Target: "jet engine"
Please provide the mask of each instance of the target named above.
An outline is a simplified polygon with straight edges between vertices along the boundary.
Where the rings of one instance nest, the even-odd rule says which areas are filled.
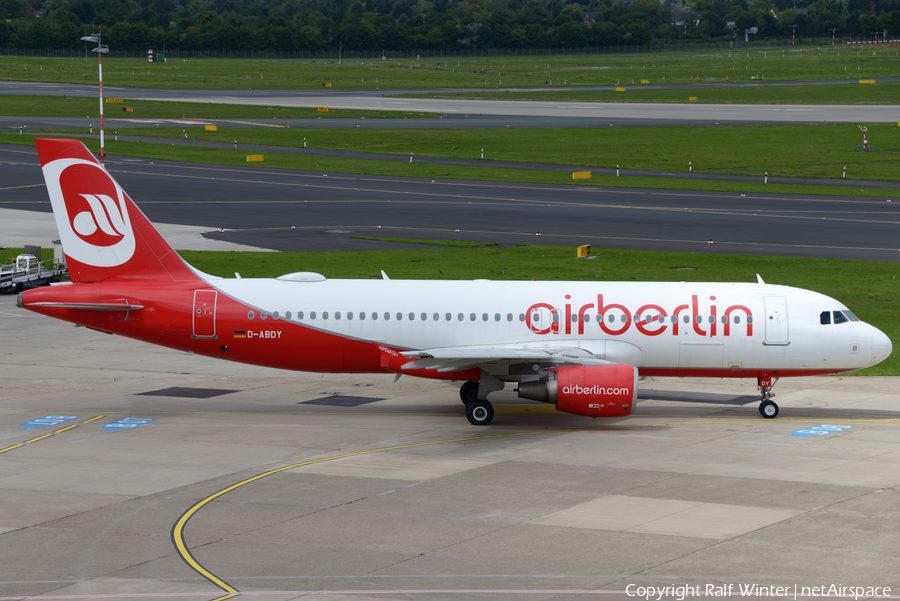
[[[596,417],[621,417],[631,414],[637,397],[638,385],[638,371],[634,366],[625,364],[613,364],[611,365],[577,366],[561,367],[554,369],[547,380],[520,383],[518,390],[518,397],[555,404],[557,410],[577,415]]]

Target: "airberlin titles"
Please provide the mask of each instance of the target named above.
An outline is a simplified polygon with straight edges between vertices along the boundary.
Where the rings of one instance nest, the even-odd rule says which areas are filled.
[[[695,334],[706,337],[731,336],[733,325],[736,334],[743,333],[748,337],[753,336],[753,314],[749,307],[742,305],[729,305],[722,310],[715,304],[716,296],[708,296],[709,304],[702,313],[699,295],[691,295],[689,303],[680,304],[669,310],[658,304],[650,303],[642,305],[634,312],[621,303],[606,303],[603,294],[598,294],[596,303],[586,303],[575,309],[573,303],[565,302],[562,310],[551,304],[542,302],[531,305],[525,314],[526,324],[530,331],[538,335],[559,334],[562,325],[563,333],[583,335],[592,314],[597,315],[596,324],[608,336],[621,336],[633,327],[644,336],[658,336],[669,330],[673,336],[679,335],[681,329],[690,325]],[[548,317],[545,321],[539,317],[546,310]],[[565,301],[571,301],[571,295],[566,294]],[[689,315],[689,324],[683,319]]]

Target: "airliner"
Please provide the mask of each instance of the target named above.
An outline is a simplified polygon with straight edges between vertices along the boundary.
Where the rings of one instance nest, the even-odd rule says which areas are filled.
[[[462,382],[459,394],[471,425],[489,425],[495,412],[487,397],[511,382],[520,398],[553,404],[561,412],[590,417],[624,417],[634,411],[640,376],[755,378],[760,392],[759,414],[768,419],[778,415],[771,388],[779,378],[845,372],[875,365],[891,355],[892,343],[882,331],[860,320],[841,302],[812,291],[758,281],[753,283],[392,280],[383,271],[381,279],[329,279],[315,272],[294,272],[272,279],[222,278],[201,272],[184,262],[81,141],[38,138],[35,142],[72,281],[20,293],[17,306],[98,331],[208,356],[255,365],[310,372],[395,374]]]

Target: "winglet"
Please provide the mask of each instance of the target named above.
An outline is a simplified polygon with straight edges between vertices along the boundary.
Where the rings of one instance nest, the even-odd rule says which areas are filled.
[[[390,279],[384,270],[381,270],[381,273],[383,280],[390,280]]]
[[[759,284],[765,284],[765,283],[759,273],[756,276]]]

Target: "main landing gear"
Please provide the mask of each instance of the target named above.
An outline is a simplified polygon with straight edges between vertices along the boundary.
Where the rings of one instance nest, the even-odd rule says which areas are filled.
[[[460,389],[460,397],[463,404],[466,405],[473,400],[477,400],[479,385],[479,381],[466,381]]]
[[[487,400],[482,400],[476,399],[469,402],[466,406],[466,415],[469,422],[473,425],[487,425],[492,421],[494,414],[494,410],[491,403]]]
[[[473,425],[487,425],[492,421],[494,414],[494,410],[490,402],[486,399],[482,400],[478,400],[478,394],[480,383],[477,381],[467,381],[462,386],[460,390],[460,397],[463,403],[466,407],[466,415],[469,422]]]
[[[760,377],[758,380],[758,386],[761,392],[761,401],[759,407],[759,412],[762,417],[772,419],[778,415],[779,409],[776,403],[771,400],[775,395],[770,392],[776,381],[777,383],[777,378],[773,381],[771,377]]]

